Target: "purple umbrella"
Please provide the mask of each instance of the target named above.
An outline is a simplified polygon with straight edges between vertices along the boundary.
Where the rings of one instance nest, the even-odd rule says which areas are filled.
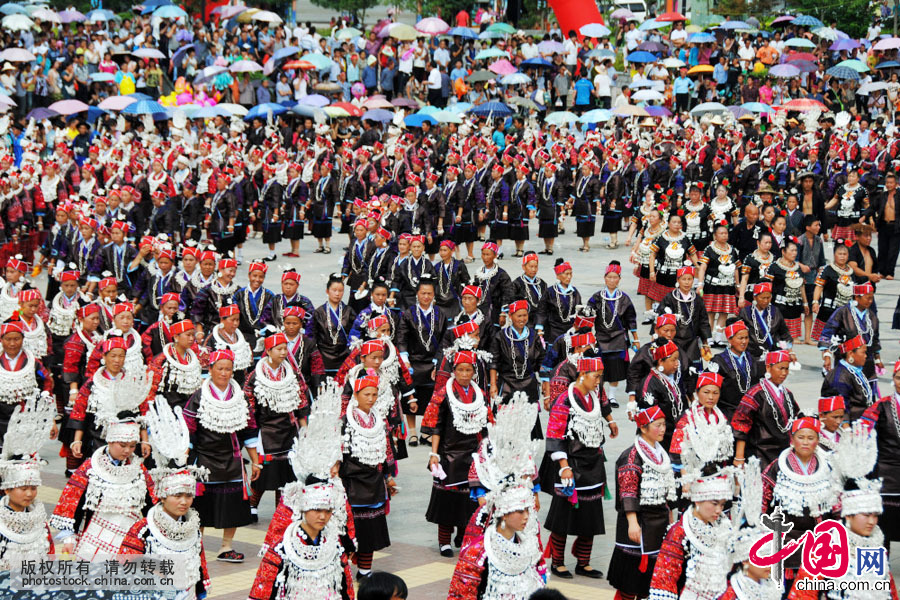
[[[828,48],[833,51],[850,50],[854,49],[859,48],[861,44],[857,40],[843,38],[839,38]]]
[[[656,42],[642,42],[637,48],[638,50],[645,51],[653,53],[663,53],[667,52],[667,47],[660,43]]]
[[[193,33],[185,29],[180,29],[176,34],[176,42],[193,42]]]
[[[783,78],[789,78],[798,76],[800,73],[800,69],[790,64],[779,64],[769,70],[768,74],[774,77]]]
[[[326,106],[330,104],[330,100],[324,96],[317,94],[311,94],[313,95],[308,95],[302,98],[299,102],[304,105],[311,106],[319,108]]]
[[[77,22],[81,22],[86,20],[86,16],[80,12],[76,10],[72,9],[68,9],[58,13],[61,22],[64,23]]]
[[[64,100],[58,101],[50,105],[48,108],[58,113],[58,114],[67,116],[81,112],[87,111],[90,107],[86,104],[78,100],[72,99]]]
[[[40,107],[35,109],[28,113],[26,119],[33,119],[36,121],[40,121],[58,116],[60,115],[56,112],[47,108]]]
[[[665,107],[661,106],[648,105],[643,107],[651,117],[662,117],[671,116],[671,111]]]
[[[396,98],[391,101],[391,104],[397,107],[405,107],[409,108],[418,109],[419,105],[416,101],[406,98],[400,97],[402,98]]]
[[[549,40],[538,43],[538,49],[541,54],[547,54],[560,53],[564,52],[564,45],[561,43],[556,41]]]

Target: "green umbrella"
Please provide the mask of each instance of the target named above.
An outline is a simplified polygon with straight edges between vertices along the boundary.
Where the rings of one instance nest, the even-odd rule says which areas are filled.
[[[848,59],[843,61],[834,66],[839,66],[848,67],[855,70],[860,73],[868,72],[870,68],[858,59]]]
[[[501,49],[492,47],[488,49],[479,51],[476,55],[474,60],[478,60],[494,58],[509,58],[509,54]]]
[[[545,119],[547,123],[559,126],[570,123],[574,123],[578,120],[578,116],[571,112],[567,111],[560,111],[549,114]]]
[[[336,40],[350,40],[362,36],[363,32],[356,28],[352,27],[348,27],[338,31],[335,35]]]
[[[509,99],[508,104],[519,106],[528,110],[540,110],[540,106],[529,98],[521,97],[517,96]]]
[[[500,32],[506,34],[512,34],[516,32],[516,29],[507,23],[502,22],[498,22],[491,25],[486,29],[489,31],[495,31]]]
[[[466,77],[465,80],[470,83],[485,82],[498,77],[495,73],[491,72],[492,71],[482,69],[478,71],[474,72]]]

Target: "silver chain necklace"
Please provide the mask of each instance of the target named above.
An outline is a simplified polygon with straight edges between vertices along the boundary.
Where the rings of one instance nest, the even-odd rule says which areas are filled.
[[[742,363],[746,367],[740,367],[738,363],[737,359],[732,351],[729,348],[726,353],[726,359],[731,365],[735,373],[735,379],[741,394],[746,393],[749,388],[752,375],[750,364],[745,355],[741,354],[743,358]],[[746,383],[742,383],[741,378],[742,373],[746,378]]]
[[[431,351],[431,347],[433,339],[434,328],[436,323],[435,310],[433,306],[431,307],[427,317],[427,322],[429,326],[428,339],[425,339],[423,331],[426,320],[424,312],[418,304],[417,304],[412,316],[414,321],[418,320],[416,325],[418,336],[426,351]],[[417,314],[420,315],[418,319],[414,318]]]
[[[336,312],[330,305],[326,305],[327,315],[326,313],[328,333],[332,341],[332,345],[337,346],[339,340],[341,335],[340,331],[335,329],[331,316],[333,313],[337,317],[338,325],[339,327],[342,319],[342,304],[339,304]]]
[[[655,374],[661,381],[666,389],[667,394],[670,398],[672,403],[672,415],[675,421],[677,422],[683,411],[683,406],[682,395],[679,390],[677,384],[673,383],[667,376],[663,375],[654,369],[650,372]]]
[[[451,283],[451,271],[442,263],[437,275],[438,290],[441,297],[445,299],[449,294]],[[446,280],[446,287],[442,285],[442,280]],[[446,273],[446,277],[442,277],[442,273]],[[452,268],[452,261],[451,266]]]
[[[783,398],[787,415],[787,421],[784,426],[780,425],[778,416],[781,412],[776,405],[775,401],[769,391],[765,380],[760,387],[761,387],[767,402],[773,413],[773,419],[776,426],[781,433],[786,433],[790,430],[795,417],[792,403],[788,402],[787,394],[787,390],[784,391]]]
[[[573,306],[574,302],[574,287],[571,294],[567,293],[561,292],[558,285],[555,285],[553,289],[558,301],[556,304],[556,309],[561,322],[567,323],[574,318]],[[564,316],[562,306],[563,302],[563,298],[571,298],[567,306],[565,315]]]
[[[513,329],[511,325],[506,327],[505,326],[506,334],[511,343],[511,350],[510,354],[513,371],[516,379],[524,379],[527,370],[528,358],[530,347],[530,336],[526,336],[525,340],[518,340],[512,336]],[[522,341],[524,346],[523,351],[523,362],[520,369],[516,360],[517,350],[516,341]],[[525,332],[528,331],[526,326]]]
[[[614,297],[611,298],[605,295],[605,290],[602,300],[600,310],[601,318],[601,322],[605,330],[610,331],[617,318],[617,309],[618,303],[622,295],[621,291],[617,289],[614,293]],[[607,320],[606,315],[608,311],[611,313],[612,318],[608,321]],[[608,310],[607,304],[610,300],[612,303],[612,308]]]

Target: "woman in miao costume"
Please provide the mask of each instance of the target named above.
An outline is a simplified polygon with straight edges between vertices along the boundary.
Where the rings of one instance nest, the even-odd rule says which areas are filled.
[[[546,435],[546,450],[541,468],[540,480],[552,499],[550,510],[544,524],[550,535],[553,574],[564,579],[572,578],[571,572],[565,569],[564,556],[566,537],[572,535],[577,536],[571,550],[577,559],[576,574],[595,579],[602,577],[602,572],[589,566],[594,536],[606,533],[601,503],[606,483],[604,444],[606,438],[605,427],[609,426],[611,438],[617,437],[618,429],[608,404],[601,399],[603,363],[600,358],[581,358],[577,361],[577,377],[555,400],[551,406]]]
[[[117,553],[128,531],[139,520],[147,503],[155,503],[156,499],[150,474],[134,452],[140,438],[140,423],[123,414],[121,419],[110,423],[106,428],[106,445],[99,448],[73,474],[63,490],[49,523],[60,532],[57,536],[65,553],[73,553],[80,559],[90,561],[97,555],[113,555]]]
[[[815,417],[800,417],[793,422],[791,429],[790,447],[784,449],[775,460],[763,469],[763,512],[770,512],[780,507],[786,521],[793,524],[792,530],[785,535],[785,543],[797,541],[808,531],[812,531],[816,525],[831,517],[837,499],[834,488],[834,476],[830,455],[818,447],[821,424]],[[800,566],[802,553],[798,552],[786,559],[784,566],[785,590],[790,588]],[[874,466],[875,453],[873,448],[869,470]],[[856,461],[865,461],[866,456],[858,456]]]
[[[251,523],[250,503],[245,490],[248,483],[240,448],[245,448],[251,461],[250,482],[258,478],[262,467],[256,448],[258,440],[257,427],[248,402],[234,376],[235,357],[230,349],[212,351],[209,362],[210,376],[188,402],[184,410],[184,416],[191,434],[192,454],[190,463],[209,469],[210,475],[202,496],[197,499],[196,508],[200,515],[201,526],[224,529],[222,544],[216,559],[225,562],[243,562],[244,556],[232,549],[231,544],[237,527]]]
[[[0,355],[0,435],[5,435],[9,421],[16,407],[22,402],[43,391],[53,394],[53,378],[45,366],[28,350],[24,348],[24,337],[21,324],[15,313],[9,320],[0,324],[0,344],[2,348]],[[58,431],[55,424],[49,438],[54,439]]]
[[[305,387],[287,360],[288,344],[286,334],[279,332],[266,337],[264,343],[266,356],[260,359],[249,375],[243,389],[244,394],[253,412],[259,435],[257,450],[260,454],[263,467],[259,477],[252,483],[251,514],[255,512],[265,491],[274,489],[277,503],[284,485],[294,480],[293,473],[287,460],[292,443],[305,422],[308,405]]]
[[[639,412],[634,420],[639,432],[633,445],[624,451],[616,461],[616,507],[617,514],[615,546],[608,570],[608,581],[616,590],[616,600],[632,600],[646,597],[649,592],[651,578],[660,548],[670,521],[670,508],[675,506],[677,484],[669,457],[662,443],[666,427],[665,416],[660,406],[652,406]]]
[[[123,368],[128,372],[132,373],[143,372],[145,368],[142,341],[139,333],[134,327],[135,308],[133,303],[124,300],[116,303],[113,307],[112,327],[104,332],[104,339],[115,337],[122,337],[126,343],[126,353]],[[97,344],[90,356],[85,371],[85,377],[88,381],[101,366],[103,357],[102,344]]]
[[[51,395],[44,393],[35,395],[17,407],[11,418],[10,428],[4,436],[2,453],[0,457],[0,489],[4,494],[0,501],[0,572],[19,566],[19,561],[26,556],[46,556],[54,553],[54,545],[43,504],[36,500],[41,480],[41,461],[38,451],[48,436],[56,414]]]
[[[353,522],[349,514],[346,491],[337,475],[341,459],[341,393],[332,381],[321,388],[312,406],[307,425],[299,434],[290,453],[290,463],[297,481],[285,485],[282,501],[273,517],[261,554],[262,558],[249,596],[250,600],[306,600],[314,598],[324,600],[353,600],[354,591],[350,567],[350,557],[355,550]]]
[[[239,329],[240,317],[239,307],[235,304],[219,307],[220,323],[212,328],[204,343],[211,353],[216,351],[229,350],[233,355],[233,376],[238,385],[243,386],[248,370],[253,365],[253,350]]]
[[[210,589],[210,579],[203,544],[199,514],[192,507],[200,482],[207,478],[208,472],[205,468],[186,465],[189,451],[190,435],[180,407],[172,408],[164,397],[159,397],[150,406],[145,417],[157,467],[150,472],[159,502],[150,508],[146,516],[135,523],[127,533],[118,553],[125,555],[153,555],[173,560],[176,565],[183,566],[187,587],[176,595],[176,600],[196,600],[205,598]]]
[[[488,420],[492,418],[489,400],[480,386],[473,381],[478,357],[474,351],[460,350],[453,355],[453,372],[441,387],[437,387],[423,418],[422,431],[431,438],[431,450],[428,465],[434,478],[430,501],[426,513],[426,521],[438,524],[438,544],[442,556],[452,557],[451,537],[455,526],[457,546],[460,546],[468,523],[478,506],[470,496],[468,476],[473,454],[485,436]]]
[[[878,456],[876,436],[871,434],[864,423],[857,423],[843,435],[831,457],[832,464],[838,476],[836,491],[839,495],[840,516],[846,528],[849,545],[849,560],[848,569],[844,579],[857,584],[859,588],[850,590],[831,590],[825,594],[826,600],[898,600],[898,590],[888,564],[883,575],[872,570],[857,574],[858,548],[889,548],[890,542],[879,526],[883,513],[882,478],[870,479],[866,477],[876,462],[882,458]],[[814,577],[801,566],[788,596],[789,600],[815,600],[821,596],[816,591],[799,589],[799,581],[809,579],[821,579],[821,576]]]
[[[524,598],[545,586],[547,576],[540,539],[533,485],[534,461],[540,442],[530,440],[531,425],[538,406],[529,402],[524,393],[517,391],[506,405],[501,408],[496,423],[488,425],[489,452],[480,452],[474,464],[480,484],[487,489],[483,505],[475,515],[451,581],[448,600],[500,600]]]
[[[192,321],[184,320],[172,324],[169,328],[173,340],[164,346],[162,352],[152,360],[149,368],[152,376],[152,387],[148,398],[155,398],[159,395],[165,397],[172,407],[179,406],[183,408],[192,395],[199,389],[203,381],[201,361],[194,350],[196,330]]]

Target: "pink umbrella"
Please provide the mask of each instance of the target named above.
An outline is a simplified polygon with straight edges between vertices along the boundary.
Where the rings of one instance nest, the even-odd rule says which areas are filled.
[[[363,102],[362,106],[368,109],[391,109],[395,108],[393,104],[389,101],[387,101],[385,97],[381,95],[377,95],[371,97]]]
[[[509,75],[517,72],[516,66],[512,65],[509,61],[505,59],[501,59],[491,64],[488,68],[491,71],[501,76],[505,75]]]
[[[227,5],[218,7],[211,12],[214,13],[218,13],[222,20],[226,20],[231,18],[249,9],[247,6],[238,5],[238,6]]]
[[[117,111],[122,110],[139,99],[129,96],[112,96],[105,99],[99,103],[98,107],[105,110],[112,110]]]
[[[874,50],[887,50],[900,48],[900,38],[894,37],[890,37],[879,40],[873,47]]]
[[[61,115],[67,116],[81,112],[87,111],[90,107],[86,104],[78,100],[72,99],[64,100],[58,101],[50,105],[48,108],[56,112]]]
[[[421,20],[415,25],[415,29],[420,32],[432,35],[439,35],[449,31],[450,27],[446,22],[439,18],[435,17],[429,17]]]

